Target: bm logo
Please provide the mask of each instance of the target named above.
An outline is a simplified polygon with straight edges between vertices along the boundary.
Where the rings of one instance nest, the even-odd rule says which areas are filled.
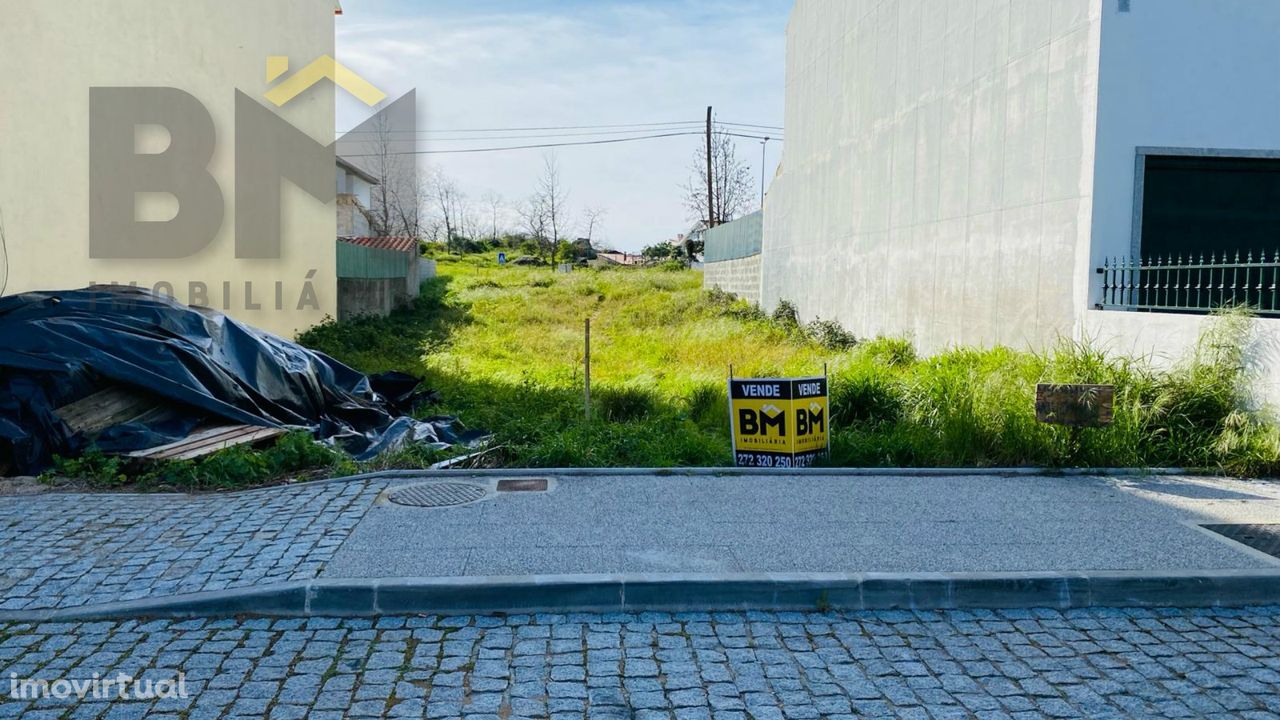
[[[767,405],[758,411],[751,408],[740,408],[738,413],[739,427],[742,435],[752,435],[769,436],[771,432],[779,438],[787,437],[787,414],[775,405]],[[825,432],[825,412],[823,407],[816,403],[810,403],[809,407],[795,408],[796,434],[800,436]]]
[[[825,432],[825,412],[823,407],[817,403],[810,403],[809,408],[796,408],[797,435],[803,436],[812,434]]]
[[[174,87],[91,87],[90,92],[90,257],[108,259],[175,259],[193,256],[211,244],[221,229],[227,204],[212,170],[217,142],[213,115],[194,95]],[[281,258],[281,184],[287,179],[324,204],[333,202],[337,193],[334,180],[335,146],[316,141],[240,90],[234,92],[234,170],[235,258]],[[387,96],[326,54],[266,92],[267,100],[278,107],[284,105],[321,80],[329,79],[372,107]],[[176,200],[177,214],[165,221],[139,221],[136,216],[136,199],[145,194],[167,195]],[[168,134],[167,146],[157,152],[138,152],[136,129],[157,125]],[[267,60],[267,82],[278,80],[288,71],[288,59],[275,55]]]
[[[747,407],[739,408],[739,427],[742,435],[759,435],[768,436],[771,429],[775,431],[777,437],[782,438],[787,436],[786,425],[786,413],[775,405],[769,404],[758,410]]]

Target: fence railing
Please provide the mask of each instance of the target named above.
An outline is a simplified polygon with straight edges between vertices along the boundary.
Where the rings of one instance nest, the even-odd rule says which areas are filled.
[[[1262,315],[1280,315],[1280,250],[1270,256],[1266,253],[1228,254],[1191,257],[1167,257],[1150,259],[1110,258],[1096,271],[1103,276],[1102,302],[1097,306],[1101,309],[1121,309],[1163,312],[1207,312],[1220,308],[1247,306]]]

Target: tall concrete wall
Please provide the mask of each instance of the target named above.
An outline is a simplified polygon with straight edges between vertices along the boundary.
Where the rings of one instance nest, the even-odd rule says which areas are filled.
[[[295,72],[320,56],[334,54],[334,0],[193,2],[46,0],[0,0],[0,193],[9,262],[7,293],[76,288],[95,282],[135,283],[150,288],[166,282],[180,301],[200,302],[192,284],[208,289],[204,304],[226,310],[241,320],[287,336],[336,313],[337,296],[333,241],[336,224],[334,205],[319,202],[291,183],[282,183],[282,250],[280,259],[236,259],[234,246],[235,142],[235,93],[238,89],[264,104],[266,57],[286,54]],[[174,87],[194,96],[212,117],[218,142],[209,166],[226,202],[221,230],[207,247],[188,257],[173,259],[91,259],[89,255],[90,163],[90,87]],[[334,86],[325,81],[274,112],[316,140],[327,142],[334,138]],[[139,196],[135,212],[142,221],[166,221],[178,211],[177,203],[154,194]],[[160,128],[142,126],[137,143],[143,152],[161,152],[169,142]],[[298,303],[309,281],[318,306]],[[281,309],[276,309],[276,281],[282,283]]]
[[[766,308],[783,299],[795,302],[803,317],[834,318],[859,335],[910,335],[926,351],[957,344],[1044,345],[1059,334],[1070,334],[1087,294],[1101,0],[798,0],[788,32],[785,156],[766,203],[762,296]]]

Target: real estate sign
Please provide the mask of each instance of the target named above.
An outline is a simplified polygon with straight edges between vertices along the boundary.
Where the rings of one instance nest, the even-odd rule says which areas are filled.
[[[780,468],[807,467],[828,451],[829,413],[827,381],[825,377],[793,379],[729,379],[729,397],[731,432],[736,466],[741,467],[767,467]]]

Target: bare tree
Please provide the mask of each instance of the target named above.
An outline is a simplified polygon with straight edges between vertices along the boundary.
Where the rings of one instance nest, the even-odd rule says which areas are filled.
[[[451,250],[460,250],[459,241],[465,237],[464,232],[469,210],[466,197],[453,180],[440,173],[436,173],[433,184],[433,198],[436,211],[441,222],[446,246]]]
[[[712,196],[712,207],[708,209],[707,182],[707,150],[704,144],[699,144],[692,167],[692,178],[685,184],[686,204],[694,219],[706,221],[712,226],[729,222],[743,214],[752,207],[755,195],[752,174],[748,165],[739,159],[733,138],[722,131],[713,132],[711,151],[713,181]]]
[[[549,214],[541,194],[535,193],[518,210],[524,230],[537,245],[544,256],[553,255],[555,247],[554,241],[548,237],[549,227]]]
[[[489,212],[490,230],[490,239],[496,242],[499,238],[499,215],[503,208],[503,199],[501,195],[495,192],[491,191],[483,196],[482,201]]]
[[[593,242],[596,229],[602,224],[603,219],[607,214],[607,210],[602,208],[593,206],[585,209],[583,215],[583,224],[586,229],[586,237],[589,242]]]
[[[557,157],[553,154],[546,154],[544,158],[544,172],[538,183],[535,195],[538,204],[542,208],[550,234],[551,259],[554,262],[561,231],[565,229],[565,220],[567,216],[567,192],[562,185]]]
[[[364,167],[378,182],[371,189],[371,207],[365,210],[373,233],[382,236],[403,236],[421,238],[424,234],[424,206],[431,193],[429,176],[417,166],[416,156],[397,151],[396,144],[405,144],[395,138],[386,118],[380,113],[374,120],[371,140],[365,142],[365,153],[368,157]]]

